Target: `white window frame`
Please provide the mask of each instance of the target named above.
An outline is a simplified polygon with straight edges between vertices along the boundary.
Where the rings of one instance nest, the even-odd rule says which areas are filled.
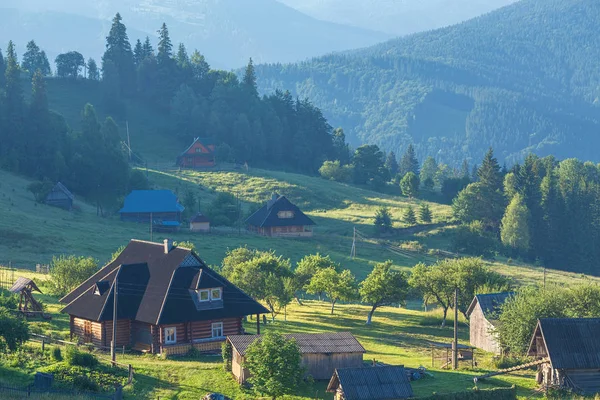
[[[214,288],[210,289],[210,297],[211,301],[218,301],[222,300],[222,289],[220,288]],[[219,292],[219,296],[218,298],[214,298],[213,295],[214,290]]]
[[[281,219],[290,219],[294,218],[294,212],[290,210],[283,210],[278,212],[278,218]]]
[[[164,343],[167,344],[176,344],[177,342],[177,332],[176,327],[168,327],[164,328]],[[170,334],[168,333],[171,329],[173,338],[169,339]]]
[[[211,324],[211,337],[214,338],[221,338],[225,337],[224,335],[224,331],[223,322],[217,322]],[[215,336],[215,331],[216,329],[220,329],[221,335],[219,336]]]
[[[211,300],[211,296],[210,289],[202,289],[198,290],[198,300],[201,302],[208,302]],[[206,293],[207,294],[207,298],[206,299],[202,299],[201,295],[202,293]]]

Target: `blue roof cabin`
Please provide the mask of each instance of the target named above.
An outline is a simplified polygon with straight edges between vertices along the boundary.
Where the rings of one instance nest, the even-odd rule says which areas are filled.
[[[154,225],[169,227],[176,225],[178,227],[181,221],[181,217],[184,207],[179,203],[175,194],[169,190],[133,190],[125,199],[123,208],[119,211],[122,221],[148,223],[152,219]]]

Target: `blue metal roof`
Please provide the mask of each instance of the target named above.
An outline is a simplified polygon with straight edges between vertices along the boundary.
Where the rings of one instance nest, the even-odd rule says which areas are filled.
[[[158,222],[153,222],[154,225],[165,226],[170,226],[175,227],[180,226],[180,223],[177,221],[160,221]]]
[[[158,212],[181,212],[185,209],[177,200],[176,194],[169,190],[134,190],[125,198],[124,207],[118,212],[123,213],[143,213]]]

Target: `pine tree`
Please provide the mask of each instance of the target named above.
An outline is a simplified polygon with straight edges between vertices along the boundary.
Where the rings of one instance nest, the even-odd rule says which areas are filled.
[[[5,83],[5,77],[6,65],[1,48],[0,50],[0,88],[3,88]]]
[[[528,227],[529,216],[529,212],[521,194],[516,194],[511,201],[506,210],[501,223],[501,239],[503,244],[511,249],[525,252],[529,250],[530,242],[529,225]]]
[[[254,97],[258,97],[257,81],[254,67],[252,58],[250,58],[247,66],[245,70],[244,76],[242,82],[247,91]]]
[[[46,54],[44,50],[42,50],[39,55],[39,68],[43,76],[50,76],[52,73],[51,67]]]
[[[117,79],[119,83],[120,94],[133,92],[135,85],[135,69],[133,53],[129,40],[126,27],[121,21],[123,20],[118,12],[113,19],[111,28],[106,39],[106,49],[102,59],[103,65],[103,73],[106,77],[105,64],[110,61],[114,65],[117,75]]]
[[[413,145],[409,144],[406,151],[402,157],[399,167],[400,172],[401,176],[405,176],[408,172],[412,172],[419,177],[419,163],[417,158],[415,152]]]
[[[33,75],[38,68],[39,70],[40,48],[36,45],[35,41],[32,40],[28,42],[26,47],[27,49],[23,56],[22,64],[21,65],[23,70],[29,72],[30,76],[34,76]]]
[[[502,190],[503,178],[500,171],[500,167],[497,160],[494,156],[493,149],[490,147],[483,160],[481,167],[479,167],[477,174],[480,182],[483,186],[490,190],[494,191],[498,190]]]
[[[33,75],[32,84],[32,89],[30,106],[33,115],[37,115],[48,110],[48,103],[46,85],[42,72],[38,69]]]
[[[412,206],[408,206],[410,207],[406,208],[403,217],[403,222],[410,226],[417,224],[417,221],[416,216],[414,210]]]
[[[138,67],[146,57],[144,49],[140,39],[137,39],[133,52],[133,58],[135,66]]]
[[[179,68],[184,69],[189,68],[190,60],[188,56],[187,51],[184,44],[180,43],[178,47],[178,53],[177,51],[176,61]]]
[[[430,208],[428,204],[424,203],[422,203],[419,209],[419,219],[420,219],[422,223],[431,223],[432,221],[432,213]]]
[[[398,174],[399,168],[399,167],[396,156],[394,152],[395,151],[390,151],[386,158],[385,165],[383,166],[388,169],[390,176],[390,177],[394,177]]]
[[[172,50],[173,46],[170,38],[168,28],[164,22],[161,29],[156,32],[159,34],[159,41],[157,49],[158,49],[157,58],[159,64],[167,64],[171,60],[172,54]]]
[[[468,179],[470,182],[470,168],[467,159],[464,159],[461,166],[460,173],[460,177],[466,179]]]
[[[393,225],[391,213],[387,207],[380,207],[377,211],[375,216],[374,223],[376,229],[380,232],[386,232],[391,230]]]
[[[145,59],[151,56],[154,56],[154,50],[151,44],[150,40],[148,36],[147,35],[142,48],[142,55],[143,55],[140,59],[140,63]]]

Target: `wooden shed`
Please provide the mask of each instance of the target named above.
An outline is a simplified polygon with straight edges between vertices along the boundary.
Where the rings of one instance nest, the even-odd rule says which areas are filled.
[[[293,338],[297,341],[302,357],[301,363],[306,369],[306,374],[317,380],[328,380],[337,368],[363,367],[363,354],[367,351],[350,332],[340,332],[341,333],[295,334],[283,335],[289,339]],[[247,349],[255,340],[260,339],[260,335],[229,335],[227,340],[231,343],[233,352],[232,361],[232,373],[240,384],[245,382],[249,377],[249,371],[243,368],[244,359]]]
[[[210,221],[208,217],[199,212],[190,220],[190,231],[193,232],[201,232],[205,233],[210,232]]]
[[[582,394],[591,394],[600,393],[600,342],[599,338],[600,326],[600,318],[548,318],[539,320],[533,335],[528,352],[529,356],[546,361],[539,366],[537,379],[539,383],[547,387],[555,387],[569,389]]]
[[[71,210],[73,206],[74,199],[74,195],[60,182],[58,182],[47,195],[45,200],[45,204],[56,207],[62,208],[66,210]]]
[[[470,305],[466,313],[469,318],[470,338],[470,344],[476,347],[495,354],[500,354],[501,350],[495,329],[497,324],[501,307],[513,293],[511,292],[504,292],[505,293],[481,294],[475,296]]]
[[[377,366],[375,367],[349,368],[336,369],[328,384],[327,391],[334,393],[334,400],[391,400],[404,399],[413,397],[413,391],[405,370],[403,366]]]

